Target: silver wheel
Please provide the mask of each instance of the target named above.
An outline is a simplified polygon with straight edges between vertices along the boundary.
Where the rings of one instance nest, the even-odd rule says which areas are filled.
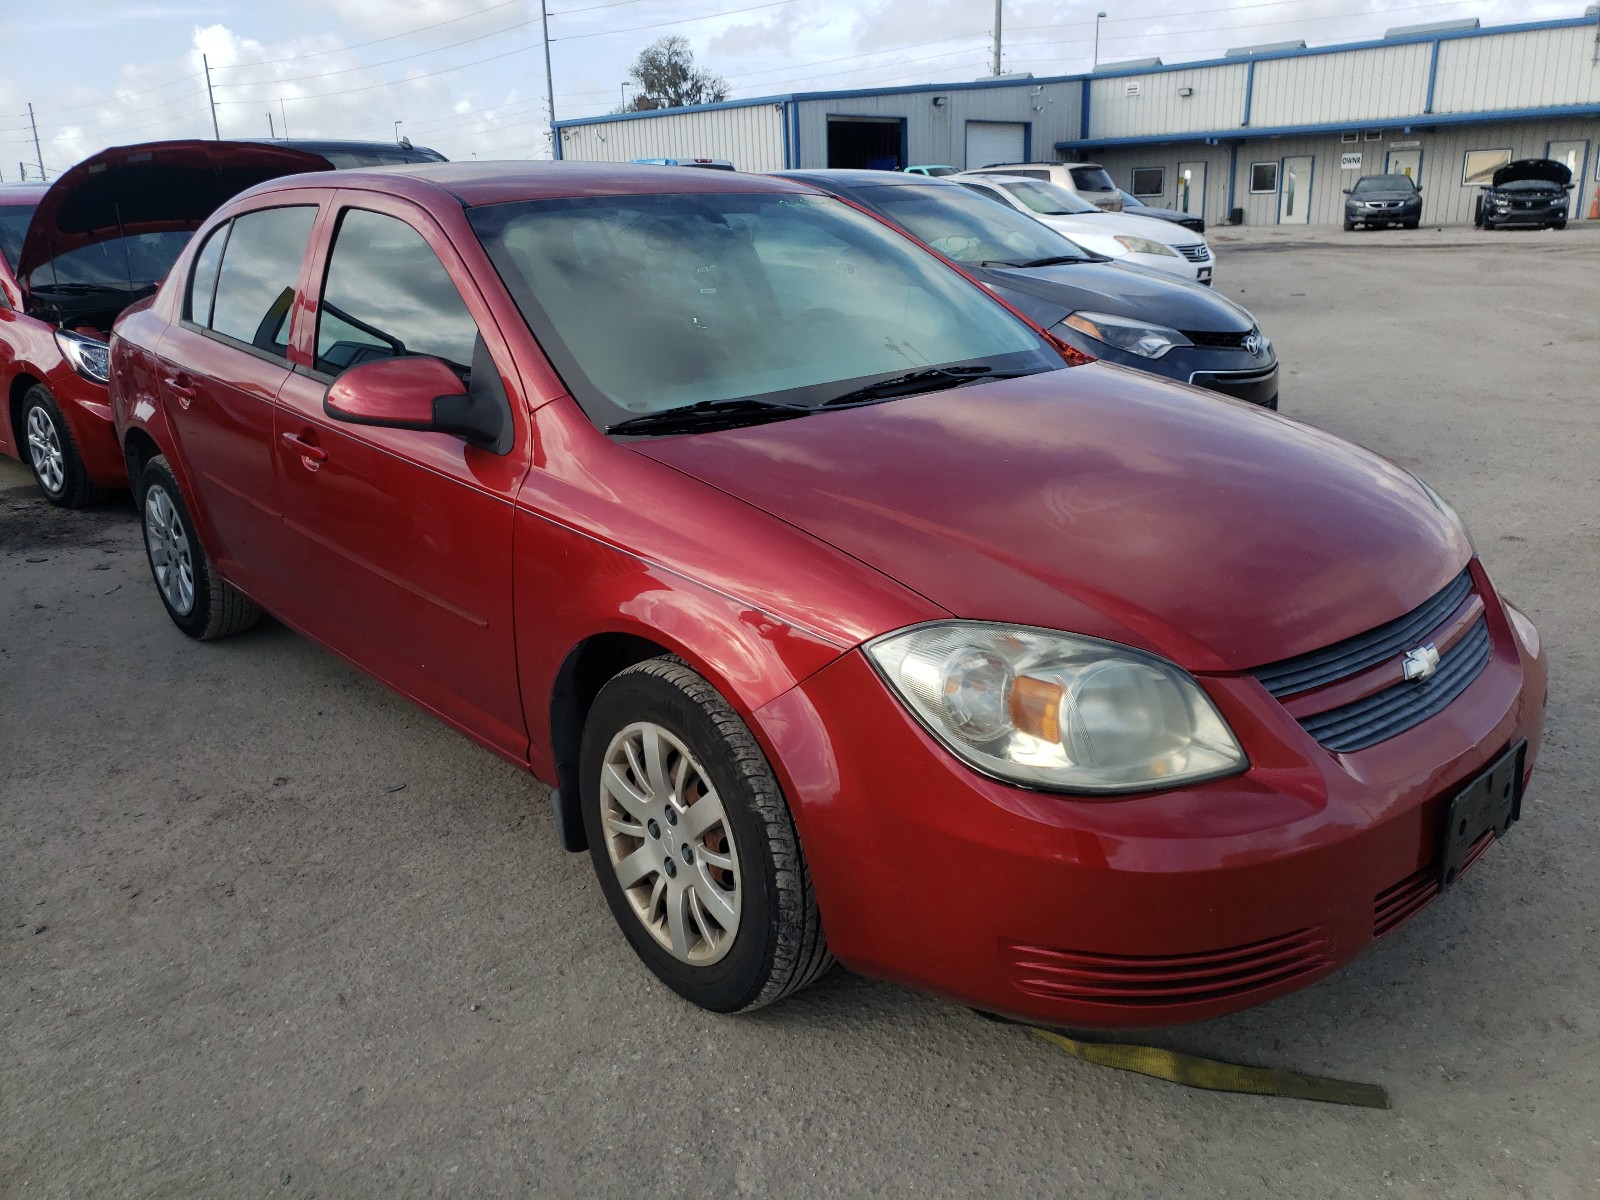
[[[614,736],[605,752],[600,781],[601,811],[609,860],[633,912],[658,943],[680,961],[699,967],[724,958],[738,933],[742,892],[738,858],[721,800],[702,765],[676,736],[652,721],[630,724]]]
[[[26,433],[32,467],[44,489],[54,495],[62,492],[65,485],[65,460],[60,437],[49,412],[37,405],[29,409],[26,420]]]
[[[144,528],[149,557],[157,583],[168,605],[177,615],[186,616],[193,610],[195,597],[193,556],[189,539],[178,511],[166,489],[158,483],[147,488],[144,507]]]

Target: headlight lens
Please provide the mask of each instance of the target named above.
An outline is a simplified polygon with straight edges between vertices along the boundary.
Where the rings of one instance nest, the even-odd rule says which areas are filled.
[[[1114,240],[1129,252],[1134,253],[1154,255],[1164,255],[1177,257],[1177,252],[1167,245],[1150,239],[1142,238],[1136,236],[1116,235]]]
[[[1161,358],[1172,347],[1193,345],[1189,339],[1176,330],[1130,319],[1096,312],[1077,312],[1070,315],[1060,323],[1108,345],[1151,359]]]
[[[1462,517],[1455,507],[1446,500],[1429,484],[1414,473],[1411,473],[1413,478],[1429,497],[1435,505],[1461,532],[1471,545],[1472,537],[1470,530]]]
[[[64,330],[56,330],[54,336],[63,355],[76,372],[82,376],[99,383],[109,383],[110,374],[109,349],[107,344],[92,338]]]
[[[938,622],[887,635],[867,645],[868,657],[901,700],[944,745],[977,770],[1005,781],[1048,790],[1110,794],[1168,788],[1243,770],[1248,761],[1231,732],[1197,682],[1180,668],[1155,656],[1100,640],[1038,629],[971,622]]]

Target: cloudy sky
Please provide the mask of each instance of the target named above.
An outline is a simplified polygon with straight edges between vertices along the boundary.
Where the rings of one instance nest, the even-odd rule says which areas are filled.
[[[4,0],[0,31],[8,65],[0,83],[0,179],[15,181],[21,161],[37,175],[27,104],[35,106],[44,163],[51,176],[104,146],[165,138],[212,136],[201,55],[209,57],[222,136],[268,136],[268,111],[278,134],[390,139],[396,130],[455,159],[549,157],[539,0],[77,0],[44,4]],[[700,64],[727,77],[735,99],[796,91],[974,79],[989,72],[993,0],[548,0],[558,118],[602,114],[620,104],[629,65],[642,47],[665,33],[688,37]],[[1156,55],[1168,62],[1216,56],[1232,46],[1303,38],[1313,45],[1377,36],[1390,27],[1478,16],[1485,24],[1581,15],[1588,0],[1423,0],[1005,0],[1005,68],[1042,75],[1078,72],[1091,66],[1096,11],[1108,13],[1100,28],[1101,61]]]

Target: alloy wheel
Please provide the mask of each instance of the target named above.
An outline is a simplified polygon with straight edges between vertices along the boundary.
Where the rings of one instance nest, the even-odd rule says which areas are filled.
[[[34,406],[27,411],[26,432],[31,463],[37,477],[47,492],[57,496],[65,487],[65,460],[60,437],[50,413],[40,406]]]
[[[144,526],[150,562],[158,585],[168,605],[178,614],[186,616],[194,606],[194,570],[191,545],[182,520],[170,495],[157,483],[147,489],[144,507]]]
[[[703,766],[675,735],[654,722],[636,722],[617,732],[606,749],[601,772],[601,814],[609,859],[633,912],[655,940],[678,960],[694,966],[707,966],[724,958],[738,933],[742,893],[739,861],[723,805]]]

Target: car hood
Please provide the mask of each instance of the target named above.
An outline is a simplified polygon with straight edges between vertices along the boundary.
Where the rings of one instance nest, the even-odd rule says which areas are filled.
[[[1415,607],[1458,574],[1472,553],[1464,537],[1405,471],[1366,451],[1268,412],[1104,364],[1095,364],[756,426],[631,443],[631,448],[755,506],[882,571],[956,616],[1079,632],[1149,649],[1196,671],[1237,671],[1303,653],[1370,629]]]
[[[1546,181],[1555,186],[1563,187],[1572,180],[1571,171],[1565,164],[1555,160],[1543,159],[1523,159],[1514,161],[1496,170],[1492,178],[1492,186],[1498,187],[1510,182],[1522,180],[1533,180]]]
[[[1203,240],[1200,235],[1174,223],[1151,217],[1136,216],[1127,212],[1103,212],[1098,214],[1033,215],[1064,232],[1070,238],[1076,233],[1095,233],[1107,237],[1122,235],[1143,238],[1173,246],[1197,244]]]
[[[1210,332],[1247,332],[1256,325],[1250,314],[1211,289],[1176,280],[1172,275],[1111,263],[1087,262],[1026,269],[986,268],[975,272],[987,283],[995,287],[1005,299],[1047,329],[1073,311],[1088,310],[1137,319],[1177,329]]]
[[[17,275],[24,279],[53,256],[122,236],[197,229],[220,204],[256,184],[284,175],[332,169],[330,162],[318,154],[271,145],[194,140],[151,143],[111,148],[82,161],[58,178],[46,191],[30,223],[19,254]]]
[[[1353,192],[1348,199],[1359,202],[1408,200],[1418,198],[1420,194],[1415,189],[1401,189],[1394,189]]]

